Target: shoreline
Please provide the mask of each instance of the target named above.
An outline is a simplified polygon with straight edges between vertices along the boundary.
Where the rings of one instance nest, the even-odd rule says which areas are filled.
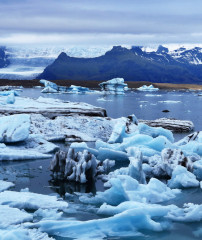
[[[163,90],[202,90],[202,85],[192,84],[184,84],[164,83],[155,83],[143,81],[132,81],[126,82],[124,83],[127,83],[129,88],[137,88],[142,86],[143,85],[150,85],[152,84],[153,86]],[[25,88],[29,88],[37,86],[42,86],[44,85],[39,82],[39,80],[16,80],[0,79],[0,86],[22,86]],[[100,88],[99,85],[102,81],[92,81],[94,80],[88,81],[68,80],[55,80],[51,82],[53,82],[61,86],[66,86],[75,85],[84,87],[95,88]]]

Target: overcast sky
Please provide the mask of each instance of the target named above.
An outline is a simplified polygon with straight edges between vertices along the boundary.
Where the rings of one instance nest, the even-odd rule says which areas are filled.
[[[172,43],[182,44],[187,43],[202,44],[202,0],[106,0],[0,0],[0,44],[8,45],[25,44],[39,45],[43,44],[50,45],[110,45],[124,44],[133,45],[146,45]]]

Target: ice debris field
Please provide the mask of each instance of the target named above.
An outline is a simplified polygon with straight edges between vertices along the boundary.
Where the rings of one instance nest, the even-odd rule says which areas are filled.
[[[146,237],[150,234],[171,231],[176,223],[198,223],[192,233],[193,237],[200,239],[202,235],[202,204],[195,204],[190,201],[181,206],[168,202],[183,194],[184,189],[196,188],[201,192],[202,184],[202,132],[193,132],[179,141],[175,141],[173,134],[170,130],[159,127],[152,127],[138,121],[135,115],[114,119],[106,117],[104,111],[89,104],[64,102],[58,100],[41,98],[36,100],[17,97],[13,103],[5,101],[9,95],[13,99],[16,93],[12,92],[12,96],[4,93],[1,97],[0,136],[0,161],[21,161],[50,158],[50,168],[54,177],[60,181],[69,181],[83,184],[100,179],[104,182],[105,191],[97,191],[94,195],[80,192],[68,193],[62,198],[57,195],[48,195],[30,192],[28,188],[17,191],[13,190],[15,183],[0,178],[0,239],[5,240],[15,239],[30,240],[66,238],[75,239],[98,239],[130,237]],[[79,215],[81,211],[88,212],[96,216],[86,220],[71,217],[73,212]],[[54,142],[59,140],[72,142],[69,148],[64,151]],[[60,115],[55,118],[50,111],[48,115],[43,112],[51,107],[60,109]],[[88,141],[96,142],[94,147],[87,145]]]

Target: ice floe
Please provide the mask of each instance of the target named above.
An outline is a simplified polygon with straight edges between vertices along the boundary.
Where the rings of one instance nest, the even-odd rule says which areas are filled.
[[[22,211],[17,208],[10,207],[6,205],[0,205],[0,228],[4,228],[10,226],[8,225],[19,224],[25,222],[31,221],[33,220],[33,216],[30,214],[24,211]]]
[[[1,192],[10,188],[14,186],[14,184],[13,183],[1,180],[0,181],[0,192]]]
[[[5,191],[0,193],[0,204],[3,205],[8,205],[8,206],[17,208],[22,209],[36,210],[40,208],[45,209],[53,209],[55,208],[60,210],[64,209],[68,207],[68,203],[64,201],[59,201],[57,197],[56,196],[52,196],[40,194],[29,192],[23,192],[9,191]]]
[[[0,142],[9,143],[17,142],[26,140],[27,139],[29,135],[30,121],[30,115],[28,114],[17,114],[15,115],[0,117]]]
[[[99,85],[101,88],[101,90],[111,94],[124,94],[125,90],[126,88],[127,90],[127,85],[128,84],[124,83],[124,79],[122,78],[115,78],[110,80],[109,80],[105,82],[100,83]]]
[[[144,85],[136,89],[139,91],[153,91],[151,92],[155,91],[158,91],[159,89],[160,88],[156,88],[152,85],[146,86],[148,85]]]
[[[172,173],[172,177],[171,178],[168,182],[168,186],[171,188],[184,188],[197,187],[199,186],[199,182],[196,178],[196,176],[192,173],[187,171],[187,169],[185,167],[181,166],[177,165],[179,166],[176,166]]]

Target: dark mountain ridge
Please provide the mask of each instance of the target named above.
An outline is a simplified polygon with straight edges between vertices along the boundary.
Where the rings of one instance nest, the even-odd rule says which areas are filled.
[[[0,47],[0,68],[3,68],[8,66],[9,64],[8,56],[6,54],[5,49],[7,48],[3,47]]]
[[[66,53],[62,52],[54,62],[50,65],[37,77],[38,79],[57,80],[57,79],[64,80],[70,79],[73,80],[85,80],[83,81],[94,80],[103,81],[118,77],[122,77],[127,81],[145,81],[161,83],[167,82],[168,83],[187,83],[202,84],[202,64],[199,64],[202,59],[202,52],[200,48],[196,48],[189,50],[184,49],[179,49],[179,52],[175,52],[169,53],[168,49],[160,45],[156,52],[149,52],[143,51],[141,47],[137,47],[135,46],[129,49],[120,46],[116,46],[100,57],[90,58],[81,58],[69,57]],[[194,64],[193,61],[198,61],[198,64]]]

